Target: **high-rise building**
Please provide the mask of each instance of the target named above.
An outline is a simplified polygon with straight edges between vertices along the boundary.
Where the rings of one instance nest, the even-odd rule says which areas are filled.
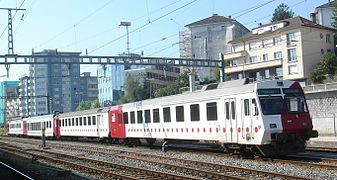
[[[85,72],[80,75],[81,92],[81,101],[90,101],[90,102],[94,101],[98,99],[98,80],[97,76],[90,76],[91,73],[89,72]]]
[[[18,116],[19,116],[18,111],[18,89],[19,81],[3,81],[5,82],[0,82],[0,125],[2,125],[7,121]]]
[[[28,83],[28,95],[30,98],[28,99],[29,107],[29,116],[36,116],[50,114],[55,111],[62,112],[70,112],[76,110],[79,104],[82,92],[81,93],[80,76],[79,52],[59,52],[56,50],[45,50],[41,52],[34,53],[36,62],[49,62],[46,64],[36,64],[30,65],[30,71]],[[61,61],[65,64],[54,64],[52,63],[57,61]],[[79,63],[77,64],[69,64],[71,63]]]
[[[241,24],[235,20],[230,18],[225,17],[214,14],[213,16],[191,23],[185,26],[189,29],[188,30],[180,33],[180,56],[183,58],[210,59],[215,60],[219,59],[219,54],[225,54],[231,51],[231,44],[228,42],[249,32],[249,30]],[[208,79],[213,79],[213,68],[202,67],[204,68],[194,68],[197,72],[197,74],[201,80]]]

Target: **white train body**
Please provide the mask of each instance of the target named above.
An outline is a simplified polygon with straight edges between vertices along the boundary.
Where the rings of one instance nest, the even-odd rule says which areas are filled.
[[[41,137],[42,135],[42,129],[45,128],[45,136],[48,137],[53,137],[54,135],[54,130],[55,124],[53,119],[53,115],[48,115],[44,116],[39,116],[28,118],[24,118],[23,121],[27,123],[27,136],[37,137]]]
[[[8,135],[19,136],[23,135],[23,121],[20,119],[16,120],[14,120],[10,122],[9,121],[8,130]]]

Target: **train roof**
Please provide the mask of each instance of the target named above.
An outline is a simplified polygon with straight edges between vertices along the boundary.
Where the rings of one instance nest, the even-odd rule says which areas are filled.
[[[206,85],[200,89],[192,92],[187,92],[180,94],[169,96],[162,97],[124,104],[123,106],[126,107],[152,106],[155,105],[166,106],[174,104],[182,104],[186,102],[199,101],[214,100],[224,96],[234,95],[241,94],[250,93],[254,92],[257,87],[262,88],[269,88],[276,87],[277,82],[283,81],[284,87],[288,87],[295,82],[294,81],[284,80],[266,80],[260,81],[250,82],[248,78],[242,79],[225,82],[218,83]]]
[[[98,108],[86,110],[71,112],[63,113],[59,115],[59,118],[62,118],[72,116],[80,116],[84,114],[87,115],[96,114],[102,112],[108,112],[110,108],[111,107],[105,107],[103,108]]]

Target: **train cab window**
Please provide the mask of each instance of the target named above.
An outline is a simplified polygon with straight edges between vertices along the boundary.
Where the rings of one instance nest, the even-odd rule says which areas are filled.
[[[235,119],[236,115],[235,108],[235,102],[233,101],[231,101],[231,118],[234,119]]]
[[[217,103],[215,102],[210,102],[212,103],[208,103],[206,104],[207,110],[207,120],[210,121],[216,121],[217,119]]]
[[[76,123],[76,126],[78,126],[78,118],[75,118],[76,122],[75,120]]]
[[[170,107],[165,107],[167,108],[163,108],[164,122],[171,122],[171,118]]]
[[[82,126],[82,117],[80,117],[79,120],[79,125]]]
[[[145,115],[144,113],[145,119],[145,123],[150,123],[151,121],[150,110],[146,110],[144,111]]]
[[[249,99],[244,99],[244,114],[245,116],[249,116],[250,114],[250,108]]]
[[[191,105],[190,106],[190,111],[191,121],[200,121],[200,115],[199,104],[193,104]]]
[[[257,104],[255,97],[253,100],[252,98],[252,115],[254,116],[258,116],[259,114]]]
[[[87,122],[86,117],[83,117],[83,125],[86,126],[87,124]]]
[[[141,111],[137,111],[137,122],[138,124],[142,124],[143,122],[143,112]]]
[[[72,126],[75,126],[74,119],[73,117],[72,120]]]
[[[92,125],[96,125],[96,116],[92,116]]]
[[[128,112],[124,112],[123,115],[125,124],[128,124]]]
[[[131,113],[130,111],[131,124],[135,124],[135,113],[133,110]]]
[[[159,109],[153,109],[153,122],[155,123],[159,123],[160,122]]]
[[[229,112],[229,102],[225,102],[225,117],[228,121],[229,119],[229,115],[230,117]]]
[[[176,109],[176,122],[184,122],[184,106],[177,106],[175,107]]]
[[[88,125],[91,126],[91,118],[92,117],[88,116]]]

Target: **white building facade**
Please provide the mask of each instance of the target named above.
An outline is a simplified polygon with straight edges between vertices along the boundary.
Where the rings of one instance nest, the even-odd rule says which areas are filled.
[[[296,80],[302,82],[302,85],[307,84],[310,73],[316,66],[322,58],[325,53],[329,52],[333,52],[334,48],[333,36],[334,30],[330,28],[313,23],[313,22],[301,17],[293,17],[295,18],[288,19],[265,25],[256,28],[244,36],[231,41],[232,45],[232,51],[224,55],[224,59],[229,62],[225,69],[225,73],[230,75],[231,79],[250,78],[255,79],[259,79],[277,77],[285,79]]]
[[[314,15],[313,19],[317,21],[315,22],[318,23],[318,24],[332,28],[333,28],[332,23],[334,22],[333,15],[333,11],[335,2],[334,1],[330,1],[327,3],[322,5],[315,8],[315,11],[313,15],[312,13],[312,17]]]

